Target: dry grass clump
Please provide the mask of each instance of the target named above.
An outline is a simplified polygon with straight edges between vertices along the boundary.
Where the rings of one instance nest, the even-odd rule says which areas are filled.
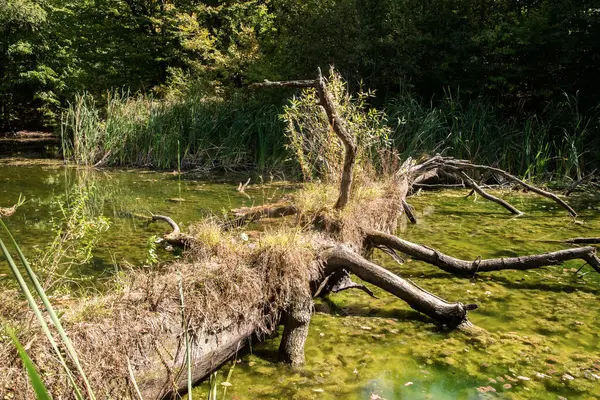
[[[293,203],[298,208],[300,215],[300,220],[309,225],[316,224],[320,226],[335,239],[358,248],[362,246],[363,237],[362,232],[364,228],[393,232],[402,213],[402,200],[406,195],[408,188],[408,182],[401,176],[390,175],[384,179],[376,180],[366,180],[360,185],[354,185],[351,199],[344,209],[338,210],[333,207],[339,194],[337,188],[329,184],[317,183],[310,183],[293,195]]]
[[[195,238],[203,241],[196,244],[181,262],[146,270],[132,271],[119,284],[119,288],[105,294],[59,302],[54,301],[57,311],[64,313],[61,320],[77,351],[82,365],[98,398],[119,398],[132,397],[127,361],[131,362],[135,370],[144,370],[158,359],[166,368],[174,364],[177,354],[169,354],[164,347],[164,338],[176,338],[183,341],[178,274],[182,276],[187,324],[192,328],[192,337],[199,338],[204,333],[216,334],[234,324],[249,321],[259,328],[258,333],[270,333],[275,326],[282,311],[299,298],[310,295],[310,281],[317,278],[320,271],[315,259],[314,245],[311,236],[295,228],[285,228],[262,234],[258,241],[251,242],[240,237],[239,232],[224,232],[212,221],[204,221],[191,229]],[[21,342],[26,345],[29,353],[55,397],[73,398],[67,378],[32,316],[25,301],[14,291],[1,291],[0,296],[0,317],[17,328]],[[34,397],[12,343],[0,333],[0,398],[30,398]]]

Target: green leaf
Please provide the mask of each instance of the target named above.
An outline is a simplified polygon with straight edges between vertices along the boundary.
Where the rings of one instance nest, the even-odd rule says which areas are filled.
[[[17,337],[12,329],[7,326],[5,329],[17,349],[19,355],[28,373],[33,388],[36,394],[37,400],[48,400],[52,399],[47,390],[36,367],[19,341]]]

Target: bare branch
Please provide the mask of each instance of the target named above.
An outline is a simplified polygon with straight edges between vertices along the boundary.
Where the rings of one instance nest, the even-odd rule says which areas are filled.
[[[600,244],[600,237],[588,237],[590,238],[582,237],[578,237],[576,238],[572,238],[564,240],[563,241],[564,243],[577,244]]]
[[[264,82],[258,83],[254,83],[248,86],[251,89],[255,89],[272,87],[277,88],[300,88],[317,87],[317,80],[300,80],[278,81],[271,81],[265,80]]]
[[[492,201],[500,205],[505,208],[513,214],[518,216],[523,215],[523,213],[507,202],[501,199],[486,192],[471,178],[463,171],[460,171],[459,174],[472,189],[484,198],[488,200]]]
[[[327,250],[321,255],[326,267],[326,272],[340,268],[346,269],[360,278],[383,289],[407,302],[412,308],[427,315],[435,320],[453,328],[470,325],[467,318],[467,311],[478,307],[474,305],[465,305],[459,302],[453,303],[448,302],[432,294],[416,285],[365,259],[341,244]]]
[[[559,264],[569,260],[582,259],[600,273],[600,260],[596,254],[596,249],[590,246],[526,256],[505,258],[483,259],[478,259],[474,261],[468,261],[455,258],[428,247],[410,242],[393,235],[377,231],[366,231],[366,238],[372,246],[383,245],[411,256],[418,260],[434,265],[447,272],[463,276],[471,276],[478,272],[487,272],[511,269],[518,270],[524,270]]]

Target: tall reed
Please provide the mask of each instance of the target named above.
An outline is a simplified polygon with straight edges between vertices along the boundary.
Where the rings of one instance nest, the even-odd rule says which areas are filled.
[[[61,133],[65,155],[79,164],[92,165],[99,163],[109,165],[147,166],[160,169],[193,168],[245,169],[250,168],[264,169],[281,163],[285,158],[281,123],[278,118],[280,111],[277,106],[249,101],[226,101],[204,97],[198,94],[190,93],[176,99],[158,101],[151,97],[114,91],[107,94],[106,105],[101,108],[93,97],[86,93],[77,96],[62,116]]]
[[[496,165],[531,180],[560,180],[564,178],[579,179],[584,173],[600,166],[600,109],[596,108],[582,112],[579,108],[577,96],[564,95],[555,102],[549,103],[544,111],[537,113],[514,109],[508,116],[500,106],[485,99],[461,99],[459,92],[447,91],[443,99],[436,103],[425,104],[408,93],[403,94],[389,103],[387,109],[390,121],[394,127],[393,134],[394,144],[404,156],[437,153],[443,153],[459,158],[469,159],[475,162]]]

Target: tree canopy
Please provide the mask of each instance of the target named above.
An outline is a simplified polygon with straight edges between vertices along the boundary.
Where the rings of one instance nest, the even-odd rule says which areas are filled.
[[[332,63],[353,85],[361,82],[379,91],[379,98],[389,98],[409,89],[427,100],[449,88],[471,97],[483,95],[495,98],[508,107],[525,106],[536,110],[563,91],[573,95],[578,92],[583,106],[596,105],[600,100],[598,91],[600,62],[600,5],[591,0],[434,0],[426,2],[411,0],[35,0],[0,0],[0,129],[39,128],[55,125],[60,109],[79,92],[86,91],[99,95],[112,88],[164,95],[172,89],[194,84],[212,91],[225,91],[267,78],[283,79],[314,76],[317,65],[325,69]]]

